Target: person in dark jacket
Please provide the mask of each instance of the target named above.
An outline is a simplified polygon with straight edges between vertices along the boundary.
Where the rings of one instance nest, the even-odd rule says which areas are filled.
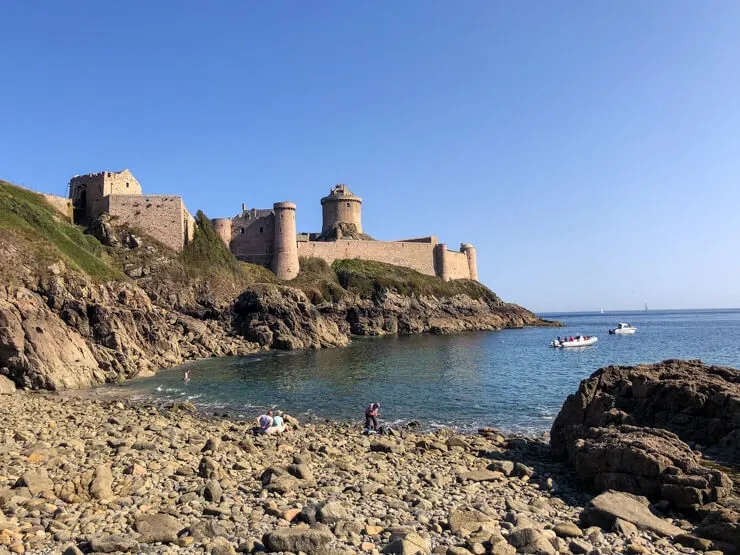
[[[373,402],[367,407],[365,411],[365,430],[377,431],[378,427],[378,423],[377,419],[379,415],[380,403]]]

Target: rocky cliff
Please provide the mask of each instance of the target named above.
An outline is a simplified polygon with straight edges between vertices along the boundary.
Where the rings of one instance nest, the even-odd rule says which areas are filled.
[[[403,333],[444,333],[549,324],[520,306],[504,303],[489,290],[476,282],[446,282],[403,268],[346,264],[337,270],[318,260],[304,260],[298,280],[281,284],[267,269],[238,262],[219,241],[208,219],[200,213],[194,241],[179,254],[130,228],[119,227],[109,220],[95,221],[86,235],[45,202],[41,196],[0,181],[0,255],[5,263],[0,269],[0,372],[20,387],[50,389],[82,388],[142,375],[195,358],[249,354],[265,349],[304,349],[347,345],[351,336]]]

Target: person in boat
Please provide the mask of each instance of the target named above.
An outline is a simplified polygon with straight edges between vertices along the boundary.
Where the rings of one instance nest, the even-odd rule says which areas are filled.
[[[376,432],[378,428],[378,423],[377,419],[379,415],[380,403],[373,402],[366,408],[365,413],[365,430],[369,432],[371,431]]]
[[[288,427],[284,422],[283,413],[278,409],[273,417],[273,426],[276,430],[276,433],[282,433],[288,431]]]

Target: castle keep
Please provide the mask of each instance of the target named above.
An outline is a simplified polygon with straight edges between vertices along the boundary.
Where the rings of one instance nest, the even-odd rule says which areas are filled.
[[[323,221],[321,232],[297,234],[296,229],[296,205],[288,201],[275,203],[271,209],[247,208],[243,203],[240,213],[231,218],[217,218],[211,221],[220,238],[237,259],[269,267],[281,280],[292,280],[299,273],[299,256],[321,258],[330,264],[336,259],[358,259],[382,262],[414,269],[424,274],[436,276],[445,279],[478,279],[475,247],[469,244],[462,244],[459,251],[451,251],[434,236],[391,241],[376,241],[364,233],[361,220],[362,198],[353,194],[343,183],[330,189],[329,194],[321,199]],[[193,237],[194,220],[185,207],[180,196],[144,195],[141,186],[128,169],[120,172],[102,172],[73,177],[70,182],[70,195],[75,222],[84,225],[105,214],[121,223],[135,226],[178,252]]]

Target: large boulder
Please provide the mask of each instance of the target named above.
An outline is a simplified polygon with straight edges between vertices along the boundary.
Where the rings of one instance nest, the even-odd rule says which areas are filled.
[[[610,531],[618,519],[632,523],[639,529],[649,531],[662,536],[673,536],[683,533],[682,529],[665,521],[652,513],[649,508],[649,504],[646,498],[613,491],[608,491],[592,499],[581,514],[581,520],[588,526],[599,526]]]
[[[631,367],[605,367],[582,382],[577,393],[568,397],[553,426],[551,433],[551,445],[555,454],[570,461],[575,467],[578,477],[594,485],[598,491],[613,489],[665,500],[678,507],[693,507],[723,499],[732,492],[732,482],[724,472],[703,466],[698,456],[685,441],[704,441],[718,449],[717,453],[733,454],[722,447],[740,426],[740,371],[728,368],[706,366],[696,361],[666,361],[660,364]],[[690,422],[695,417],[715,432],[700,431]],[[717,417],[725,418],[728,422],[716,423]]]
[[[184,529],[183,525],[171,515],[159,513],[157,514],[145,515],[138,518],[135,523],[135,529],[140,534],[139,541],[143,543],[154,543],[158,542],[165,543],[171,543],[177,541],[178,534]]]
[[[11,394],[15,392],[16,388],[15,383],[5,376],[0,374],[0,395],[7,394]]]
[[[737,440],[740,435],[740,370],[727,367],[705,365],[699,361],[666,360],[662,363],[633,366],[609,366],[598,370],[589,378],[582,381],[576,394],[568,397],[552,427],[551,444],[556,453],[565,455],[575,439],[582,436],[584,428],[597,428],[627,425],[666,429],[676,434],[681,440],[702,445],[704,450],[730,460],[740,458],[740,445]]]

